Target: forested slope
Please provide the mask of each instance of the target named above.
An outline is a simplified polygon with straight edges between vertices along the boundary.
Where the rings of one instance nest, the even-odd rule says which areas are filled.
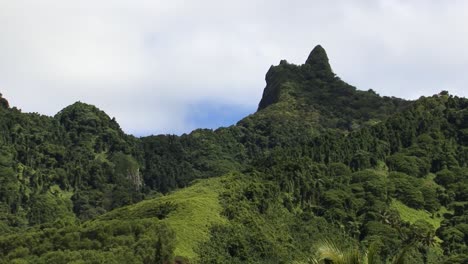
[[[363,251],[378,247],[378,260],[385,264],[404,250],[407,263],[465,263],[468,259],[468,100],[450,95],[446,92],[412,101],[380,96],[373,91],[361,91],[344,82],[332,72],[325,49],[317,45],[302,66],[283,62],[271,67],[266,76],[266,86],[258,111],[230,127],[213,130],[201,129],[180,136],[164,135],[137,138],[124,134],[117,122],[95,107],[77,102],[52,117],[20,112],[0,96],[0,258],[6,263],[67,263],[75,260],[91,263],[146,263],[163,262],[177,256],[177,260],[206,263],[308,263],[316,256],[321,241],[341,241],[343,249],[356,248]]]

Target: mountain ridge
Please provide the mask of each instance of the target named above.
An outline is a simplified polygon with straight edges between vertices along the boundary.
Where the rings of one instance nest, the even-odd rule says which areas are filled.
[[[282,61],[267,72],[264,93],[257,112],[242,119],[235,125],[214,130],[198,129],[180,136],[162,135],[136,138],[123,132],[117,122],[97,107],[80,102],[70,105],[52,117],[24,113],[0,100],[0,174],[0,263],[66,263],[74,261],[89,263],[113,262],[118,263],[190,262],[195,263],[306,263],[315,253],[309,251],[324,237],[334,238],[349,246],[364,250],[376,242],[380,248],[379,258],[384,264],[401,248],[418,244],[405,257],[411,263],[460,263],[467,259],[464,220],[468,211],[468,100],[444,93],[412,101],[380,96],[373,91],[360,91],[343,81],[333,73],[325,50],[317,45],[302,66]],[[193,226],[184,226],[183,219],[197,220]],[[424,219],[403,220],[410,215],[423,215]],[[196,212],[205,205],[212,210]],[[214,218],[204,224],[203,218]],[[427,221],[431,214],[438,217]]]

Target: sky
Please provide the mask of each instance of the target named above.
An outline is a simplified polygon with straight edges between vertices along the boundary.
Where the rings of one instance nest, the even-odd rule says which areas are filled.
[[[23,111],[54,115],[63,108],[77,101],[93,104],[117,120],[125,132],[138,136],[187,133],[196,128],[215,128],[234,124],[243,117],[255,112],[265,86],[264,76],[271,65],[277,65],[281,59],[297,64],[303,64],[314,46],[320,44],[326,49],[334,72],[344,80],[362,90],[372,89],[382,95],[416,99],[423,95],[429,96],[444,90],[459,96],[468,97],[468,1],[446,0],[392,0],[238,0],[234,1],[214,0],[150,0],[0,0],[0,91],[9,102]]]

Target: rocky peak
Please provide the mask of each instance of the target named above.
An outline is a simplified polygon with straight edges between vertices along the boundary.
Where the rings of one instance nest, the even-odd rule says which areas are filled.
[[[0,108],[5,108],[5,109],[9,108],[9,104],[7,100],[4,98],[3,97],[3,96],[0,92]]]
[[[319,72],[323,72],[332,73],[332,71],[327,54],[325,50],[322,46],[318,45],[311,51],[311,52],[307,60],[306,59],[306,64],[311,66],[313,71]]]
[[[328,82],[334,81],[335,74],[332,71],[326,51],[322,46],[317,45],[311,52],[307,59],[305,64],[301,65],[288,64],[285,60],[282,60],[278,66],[272,66],[266,76],[266,82],[267,84],[260,102],[258,110],[265,108],[270,105],[279,102],[281,95],[284,90],[284,84],[288,82],[302,83],[304,81],[313,79],[317,79]]]

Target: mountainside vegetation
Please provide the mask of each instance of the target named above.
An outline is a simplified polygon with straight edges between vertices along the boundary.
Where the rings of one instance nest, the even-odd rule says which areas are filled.
[[[361,91],[343,81],[333,72],[324,49],[317,45],[303,65],[295,65],[282,60],[278,66],[272,66],[266,75],[266,85],[257,112],[242,119],[235,125],[214,130],[200,129],[181,135],[161,135],[138,138],[124,133],[115,120],[94,106],[79,102],[65,108],[53,117],[22,112],[0,96],[0,263],[401,263],[468,263],[468,100],[445,92],[413,101],[379,95],[373,90]]]

